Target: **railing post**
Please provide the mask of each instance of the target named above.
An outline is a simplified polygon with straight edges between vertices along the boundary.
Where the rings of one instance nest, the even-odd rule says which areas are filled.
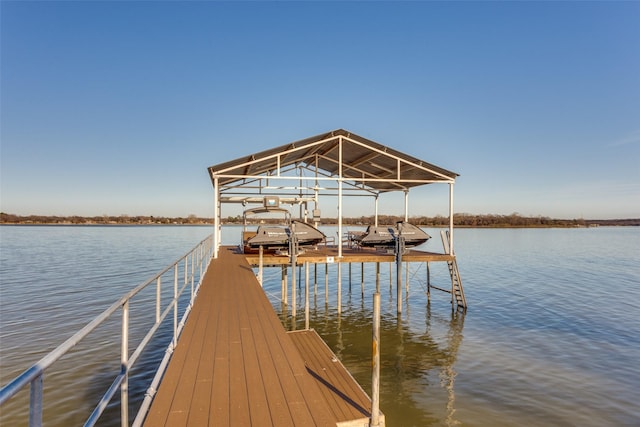
[[[188,253],[185,257],[184,262],[184,285],[187,285],[188,283],[188,261],[189,255]]]
[[[121,370],[124,375],[121,387],[121,427],[128,427],[128,369],[128,361],[129,319],[129,302],[128,300],[123,303],[122,322],[122,332],[121,355]]]
[[[43,374],[41,374],[31,382],[30,395],[29,422],[30,427],[42,427],[43,399]]]
[[[177,338],[178,316],[178,264],[176,263],[174,267],[174,292],[173,297],[174,311],[173,334],[173,348],[177,347]]]
[[[195,250],[190,254],[192,255],[191,260],[191,290],[190,305],[193,305],[195,293],[194,295],[194,286],[195,266],[195,256],[196,252]]]
[[[156,292],[156,323],[160,323],[161,305],[161,278],[160,275],[157,279]]]
[[[206,250],[205,251],[203,246],[201,246],[200,249],[200,257],[199,261],[200,267],[200,278],[202,278],[203,270],[204,256],[203,251],[204,253],[208,252]]]

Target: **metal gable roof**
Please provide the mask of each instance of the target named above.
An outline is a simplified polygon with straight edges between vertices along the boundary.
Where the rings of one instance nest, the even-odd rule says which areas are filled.
[[[378,192],[395,191],[436,182],[454,182],[458,174],[400,152],[342,129],[329,132],[311,137],[212,166],[208,170],[213,183],[216,178],[220,186],[230,186],[257,179],[280,176],[300,167],[313,171],[321,176],[339,179]]]

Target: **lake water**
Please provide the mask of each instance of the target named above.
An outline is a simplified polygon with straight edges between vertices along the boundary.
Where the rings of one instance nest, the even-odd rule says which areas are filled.
[[[449,295],[432,290],[431,303],[426,303],[426,264],[411,264],[402,317],[396,316],[395,285],[388,264],[382,264],[381,410],[385,413],[388,426],[640,426],[640,236],[640,228],[599,228],[583,229],[460,229],[455,232],[456,251],[468,306],[466,313],[452,313]],[[134,286],[140,284],[183,255],[211,232],[211,227],[168,227],[0,226],[0,378],[2,385],[48,353]],[[329,266],[329,299],[324,298],[324,266],[318,266],[317,293],[312,295],[311,326],[317,330],[365,389],[370,391],[371,308],[375,282],[374,265],[364,265],[364,296],[361,289],[361,265],[342,268],[342,314],[336,312],[336,267]],[[119,332],[117,323],[64,360],[45,379],[45,403],[50,397],[64,400],[45,409],[45,426],[77,425],[83,423],[119,365]],[[280,303],[280,269],[265,270],[265,289],[287,329],[304,328],[304,294],[298,291],[298,319],[293,319]],[[16,408],[23,398],[19,396],[1,409],[0,425],[25,425],[25,418]],[[450,287],[446,263],[430,263],[431,284]],[[142,365],[134,377],[131,389],[145,391],[152,363]],[[223,229],[223,244],[235,244],[240,240],[238,227]],[[441,252],[440,239],[434,238],[423,249]],[[158,360],[164,350],[152,348],[145,357]],[[100,425],[118,425],[108,413]],[[325,233],[335,235],[335,228],[324,228]],[[425,229],[437,238],[438,230]]]

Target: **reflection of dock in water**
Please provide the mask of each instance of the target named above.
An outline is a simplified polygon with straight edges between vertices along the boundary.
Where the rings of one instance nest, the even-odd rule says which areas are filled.
[[[454,368],[458,352],[463,336],[462,331],[464,323],[465,311],[452,312],[448,324],[448,328],[446,350],[446,356],[441,366],[440,376],[441,380],[440,385],[447,390],[447,409],[446,425],[451,426],[460,424],[454,419],[455,409],[455,389],[454,391],[455,378],[457,374]],[[431,321],[430,303],[427,306],[427,330],[430,331]]]
[[[420,307],[425,310],[423,328],[417,331],[415,317],[409,322],[404,318],[387,313],[382,315],[380,345],[381,373],[380,382],[381,410],[394,425],[438,425],[444,423],[449,426],[457,425],[455,418],[455,366],[459,348],[462,342],[465,312],[461,310],[444,313],[431,311],[431,304]],[[371,386],[371,310],[358,295],[350,309],[338,313],[324,304],[316,305],[311,312],[310,327],[316,330],[362,387],[367,391]],[[417,388],[424,389],[422,395],[432,402],[434,388],[441,389],[445,392],[446,406],[442,406],[436,397],[434,404],[415,399]],[[286,326],[295,329],[296,321],[285,313],[279,313]],[[413,311],[407,318],[415,314],[417,304],[412,304]],[[386,402],[392,401],[394,405],[385,406]]]

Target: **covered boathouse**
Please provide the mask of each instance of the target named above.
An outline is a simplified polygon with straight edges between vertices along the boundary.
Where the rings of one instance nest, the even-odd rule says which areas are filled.
[[[259,280],[263,265],[275,265],[338,262],[338,312],[341,312],[340,295],[341,285],[340,268],[343,263],[362,262],[387,262],[395,260],[398,270],[396,275],[398,313],[402,312],[400,265],[404,262],[425,262],[427,266],[427,292],[429,299],[432,288],[451,294],[452,308],[466,309],[466,302],[454,250],[454,185],[458,174],[342,129],[338,129],[212,166],[208,170],[214,190],[214,259],[221,245],[222,209],[225,204],[260,205],[267,207],[272,203],[298,208],[299,220],[318,226],[322,217],[320,208],[336,203],[337,213],[338,242],[331,245],[331,238],[326,240],[322,251],[302,256],[299,260],[280,257],[246,257],[250,264],[260,269]],[[373,199],[374,226],[378,226],[379,201],[385,194],[402,192],[404,196],[404,221],[409,221],[410,190],[429,184],[448,184],[449,227],[441,232],[444,253],[402,250],[394,255],[351,250],[351,236],[343,231],[343,206],[346,199],[363,198]],[[447,261],[451,282],[450,290],[430,285],[428,263],[432,261]],[[285,267],[283,267],[282,302],[287,303]],[[292,278],[291,289],[294,298],[295,269],[291,269]],[[296,315],[296,306],[292,304],[292,315]]]
[[[301,219],[308,220],[309,204],[312,208],[312,221],[317,225],[321,219],[320,200],[329,197],[337,197],[337,211],[338,233],[342,237],[343,215],[343,200],[348,197],[372,197],[375,201],[375,221],[377,226],[379,197],[389,192],[403,192],[405,197],[404,210],[405,221],[409,219],[409,195],[412,188],[429,184],[449,184],[449,236],[447,252],[453,255],[453,190],[457,174],[342,129],[332,131],[304,139],[209,167],[208,171],[214,188],[214,222],[215,226],[214,241],[216,247],[220,246],[222,205],[232,203],[240,203],[244,206],[263,203],[266,196],[277,196],[280,203],[300,206]],[[338,256],[342,257],[342,244],[338,248]]]
[[[453,190],[456,174],[347,131],[339,129],[207,168],[214,188],[215,226],[213,241],[213,258],[206,272],[193,307],[144,422],[145,426],[189,426],[193,425],[228,426],[329,426],[346,427],[385,426],[385,418],[379,406],[380,331],[380,295],[378,282],[373,300],[372,339],[372,391],[365,392],[315,331],[309,328],[309,265],[337,263],[338,314],[341,306],[340,267],[346,263],[375,263],[378,274],[381,261],[396,266],[399,317],[402,311],[402,263],[427,262],[427,284],[429,262],[447,262],[451,278],[451,290],[436,288],[450,293],[452,306],[464,310],[466,305],[453,248]],[[409,193],[413,187],[434,183],[449,184],[449,230],[442,232],[444,253],[425,252],[397,245],[394,251],[355,247],[350,239],[343,237],[343,203],[346,198],[371,197],[377,226],[379,196],[391,192],[404,192],[405,220],[409,218]],[[241,246],[224,246],[221,242],[222,207],[226,204],[260,205],[265,208],[289,205],[289,209],[298,211],[300,220],[318,226],[322,218],[321,209],[331,205],[331,200],[337,204],[338,241],[327,239],[312,250],[300,252],[292,245],[287,255],[268,253],[244,253]],[[261,287],[262,267],[280,267],[282,271],[282,303],[288,305],[287,268],[290,274],[292,319],[296,317],[296,271],[303,266],[306,270],[305,297],[305,329],[287,332]]]

